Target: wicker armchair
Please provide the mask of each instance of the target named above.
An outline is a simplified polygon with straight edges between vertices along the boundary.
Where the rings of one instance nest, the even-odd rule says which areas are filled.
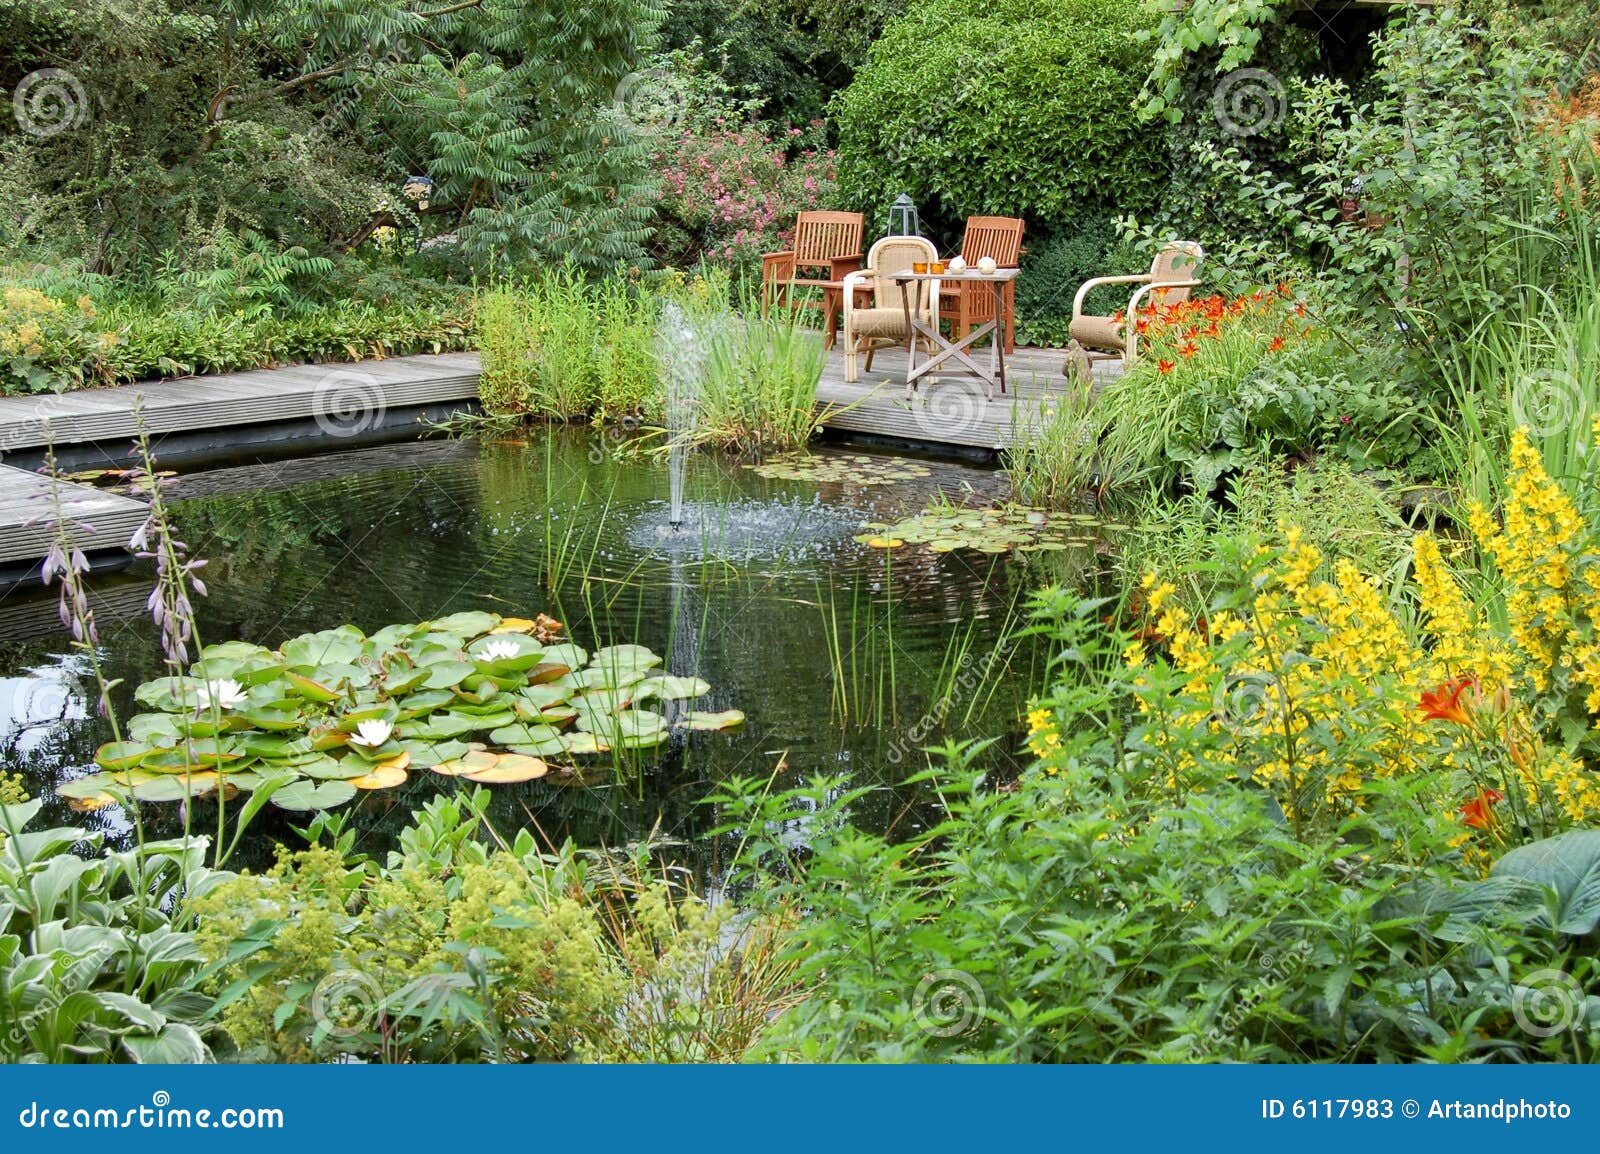
[[[909,338],[905,306],[900,285],[891,278],[893,273],[910,271],[912,263],[937,260],[937,251],[931,242],[919,236],[889,236],[876,241],[868,253],[865,270],[849,273],[844,279],[842,301],[846,383],[859,380],[857,354],[866,352],[866,370],[871,370],[873,352],[880,347],[906,346]],[[916,315],[931,327],[937,323],[938,281],[915,281],[907,289]],[[869,289],[873,295],[871,303],[858,303],[858,299]]]
[[[824,314],[825,345],[833,345],[839,298],[839,283],[847,274],[860,268],[864,218],[862,213],[820,211],[798,213],[792,249],[762,255],[763,299],[768,308],[775,304],[790,308],[821,308]],[[808,293],[795,293],[794,289],[821,289],[820,302]]]
[[[960,254],[969,267],[975,267],[981,258],[990,256],[1001,269],[1019,266],[1025,221],[1017,218],[986,216],[972,216],[967,219]],[[980,283],[966,282],[943,286],[940,300],[940,318],[951,323],[950,338],[956,342],[973,329],[994,319],[995,297],[990,287]],[[1015,346],[1014,298],[1015,282],[1009,280],[1002,289],[1002,303],[1005,325],[1005,351],[1011,354]]]
[[[1131,364],[1137,356],[1137,326],[1130,324],[1148,297],[1161,304],[1176,304],[1188,299],[1191,289],[1201,284],[1196,278],[1204,255],[1202,247],[1195,242],[1175,241],[1167,244],[1158,252],[1148,273],[1094,278],[1084,282],[1076,294],[1069,330],[1070,338],[1067,372],[1075,367],[1085,373],[1096,355],[1088,350],[1099,350],[1099,356],[1120,355],[1125,364]],[[1137,285],[1131,295],[1127,307],[1119,316],[1101,316],[1082,312],[1085,298],[1092,289],[1108,285]]]

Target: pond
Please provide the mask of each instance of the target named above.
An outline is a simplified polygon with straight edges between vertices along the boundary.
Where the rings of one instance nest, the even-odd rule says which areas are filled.
[[[705,878],[717,874],[716,813],[701,800],[731,775],[772,778],[777,789],[823,773],[877,788],[859,809],[863,823],[910,828],[933,819],[930,799],[901,783],[927,763],[921,748],[949,736],[997,737],[1002,760],[1021,746],[1020,716],[1042,673],[1041,654],[1012,636],[1023,591],[1047,579],[1077,582],[1093,571],[1101,550],[1089,535],[1047,555],[871,545],[857,537],[942,502],[986,506],[1009,495],[1004,475],[986,467],[848,447],[822,446],[799,468],[757,469],[707,453],[690,459],[684,525],[668,527],[666,467],[645,456],[617,456],[615,441],[564,427],[498,439],[436,439],[206,470],[177,477],[167,492],[191,555],[210,559],[197,627],[204,643],[241,639],[274,647],[297,634],[351,622],[366,631],[473,609],[523,617],[550,613],[580,646],[639,643],[662,655],[666,672],[702,677],[713,689],[695,708],[744,711],[746,723],[728,732],[676,733],[668,746],[631,757],[566,759],[582,770],[494,789],[493,822],[506,834],[526,826],[546,840],[615,847],[653,837],[683,843],[676,856]],[[52,788],[94,770],[94,750],[112,735],[95,715],[83,658],[65,643],[51,594],[16,590],[0,599],[0,769],[21,772],[56,824],[91,823],[117,842],[131,836],[127,816],[114,807],[76,815]],[[132,687],[162,672],[157,634],[142,610],[150,579],[139,567],[96,579],[97,617],[120,716],[133,714]],[[382,855],[415,806],[464,784],[422,769],[398,788],[361,794],[353,804],[358,851]],[[233,864],[268,864],[276,842],[298,845],[307,816],[266,808]],[[152,837],[181,832],[178,805],[143,807]]]

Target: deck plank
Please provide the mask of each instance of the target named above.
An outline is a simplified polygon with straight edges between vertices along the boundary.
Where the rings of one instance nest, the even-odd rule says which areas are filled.
[[[125,440],[135,434],[134,399],[142,400],[146,430],[155,434],[306,418],[333,411],[335,395],[358,407],[387,409],[476,398],[480,367],[476,353],[449,353],[360,362],[293,366],[142,383],[50,396],[0,397],[0,453],[40,448],[51,438],[59,445]]]
[[[49,478],[0,464],[0,564],[14,564],[40,560],[48,553],[54,538]],[[147,515],[148,507],[140,501],[80,484],[60,482],[61,512],[69,527],[68,536],[74,545],[87,551],[121,549]]]

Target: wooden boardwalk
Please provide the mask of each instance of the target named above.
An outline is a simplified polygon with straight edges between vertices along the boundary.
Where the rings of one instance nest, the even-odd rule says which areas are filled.
[[[476,399],[480,372],[477,354],[453,353],[356,362],[303,365],[149,382],[47,396],[0,397],[0,454],[36,449],[52,438],[57,446],[128,440],[135,433],[134,400],[141,399],[145,429],[152,435],[313,418],[330,437],[349,436],[369,430],[389,410],[435,403]]]
[[[906,358],[902,350],[879,351],[870,373],[863,370],[857,383],[845,384],[843,355],[837,348],[831,351],[817,392],[818,404],[832,410],[823,424],[827,430],[894,440],[986,450],[1001,450],[1013,444],[1017,429],[1038,418],[1044,400],[1064,394],[1075,382],[1063,374],[1065,354],[1062,350],[1019,347],[1007,360],[1008,390],[988,401],[983,382],[971,376],[951,374],[936,382],[921,381],[917,396],[908,399],[904,381]],[[1096,383],[1102,383],[1120,372],[1120,362],[1104,361],[1095,366]],[[974,354],[980,364],[986,363],[987,349]]]
[[[324,436],[333,440],[359,435],[378,425],[389,410],[476,400],[481,363],[476,353],[454,353],[342,364],[303,365],[86,390],[55,396],[0,397],[0,454],[36,452],[50,440],[59,446],[106,444],[120,455],[135,432],[134,402],[142,407],[144,426],[151,436],[313,419]],[[823,427],[831,431],[925,445],[991,452],[1012,445],[1017,429],[1037,417],[1042,400],[1069,388],[1061,350],[1019,348],[1008,360],[1009,392],[987,401],[981,381],[959,374],[923,384],[918,396],[908,401],[904,385],[905,353],[883,350],[858,384],[845,384],[843,355],[837,348],[830,352],[818,390],[818,404],[829,411]],[[51,532],[37,520],[48,514],[47,481],[35,474],[0,464],[0,568],[39,561],[49,548]],[[144,503],[77,484],[64,489],[68,519],[94,525],[94,535],[75,532],[74,541],[87,550],[119,549],[144,516]],[[1097,380],[1106,380],[1119,369],[1115,362],[1097,365]]]
[[[28,565],[45,557],[55,536],[50,523],[55,511],[49,498],[51,481],[44,476],[0,464],[0,568]],[[68,522],[70,540],[86,552],[123,549],[133,532],[146,519],[147,507],[143,502],[80,484],[62,483],[60,493],[62,517]]]

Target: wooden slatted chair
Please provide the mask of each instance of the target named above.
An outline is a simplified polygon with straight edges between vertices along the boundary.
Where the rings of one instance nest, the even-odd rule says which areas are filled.
[[[762,255],[763,298],[767,308],[775,304],[789,308],[822,308],[826,345],[832,348],[844,276],[861,267],[864,218],[862,213],[831,211],[799,212],[791,249]],[[821,300],[813,299],[812,293],[794,290],[821,289]]]
[[[967,219],[960,254],[970,268],[975,268],[979,260],[986,256],[992,258],[998,267],[1010,268],[1019,266],[1025,221],[1018,218],[987,216],[972,216]],[[940,318],[951,323],[950,339],[958,341],[973,329],[994,319],[995,301],[992,289],[985,284],[969,282],[944,286],[941,292]],[[1006,353],[1015,351],[1014,297],[1015,281],[1004,285],[1002,298],[1005,323]]]

